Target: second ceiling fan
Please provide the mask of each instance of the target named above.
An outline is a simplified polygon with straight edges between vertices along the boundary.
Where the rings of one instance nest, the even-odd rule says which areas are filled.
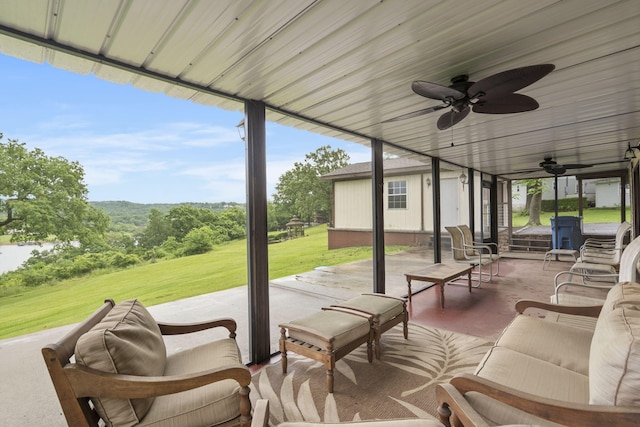
[[[450,108],[448,112],[444,113],[438,120],[437,125],[438,129],[443,130],[447,129],[458,123],[466,117],[472,109],[475,113],[496,114],[505,114],[529,111],[537,109],[539,105],[536,100],[529,96],[513,93],[537,81],[555,69],[554,64],[541,64],[513,69],[489,76],[477,82],[470,82],[467,75],[458,76],[451,79],[451,85],[445,86],[425,81],[413,81],[412,90],[417,94],[431,99],[443,101],[443,105],[435,106],[399,116],[385,121],[390,122],[412,118],[440,110]]]

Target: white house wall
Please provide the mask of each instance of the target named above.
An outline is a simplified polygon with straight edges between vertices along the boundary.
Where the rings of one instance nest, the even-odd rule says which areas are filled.
[[[409,231],[422,230],[423,219],[422,218],[422,207],[421,203],[422,195],[422,175],[415,174],[413,175],[405,175],[390,177],[384,179],[384,216],[385,230],[394,231]],[[406,181],[407,189],[407,207],[403,209],[388,209],[388,188],[387,183],[392,181]]]
[[[431,177],[431,173],[393,176],[384,178],[384,211],[385,231],[433,231],[433,207]],[[334,181],[334,227],[340,229],[365,230],[372,230],[372,191],[370,178],[360,180]],[[469,186],[461,184],[459,180],[460,172],[445,172],[441,173],[442,185],[450,190],[441,193],[441,203],[443,214],[442,222],[443,226],[464,223],[468,224],[468,196]],[[407,207],[403,209],[388,209],[388,181],[406,181],[407,189]]]
[[[372,188],[370,179],[364,179],[362,180],[340,181],[334,182],[334,209],[335,227],[343,229],[366,229],[370,230],[372,227]]]

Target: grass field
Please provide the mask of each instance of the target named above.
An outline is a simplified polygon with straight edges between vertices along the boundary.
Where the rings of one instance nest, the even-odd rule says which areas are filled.
[[[148,306],[240,286],[245,286],[247,282],[246,241],[242,240],[218,246],[210,253],[149,264],[111,273],[68,280],[54,285],[35,287],[11,296],[0,297],[0,339],[16,336],[80,321],[100,306],[106,297],[119,301],[136,297]],[[319,266],[331,266],[364,259],[371,259],[372,248],[348,248],[328,251],[327,246],[327,231],[325,225],[306,229],[306,237],[269,245],[269,266],[271,279],[309,271]],[[387,247],[386,251],[390,253],[405,249],[404,247]]]
[[[593,209],[585,209],[583,212],[583,223],[620,223],[620,208],[595,208]],[[519,213],[514,213],[513,218],[513,227],[520,227],[525,226],[528,220],[528,216],[523,215]],[[551,226],[550,218],[554,216],[554,212],[541,212],[541,221],[542,225]],[[578,216],[577,210],[573,212],[559,212],[559,216]],[[631,218],[630,209],[627,209],[626,217],[628,221]]]

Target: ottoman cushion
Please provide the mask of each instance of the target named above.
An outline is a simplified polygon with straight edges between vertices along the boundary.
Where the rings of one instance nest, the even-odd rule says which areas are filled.
[[[319,334],[328,337],[334,337],[333,346],[334,351],[370,333],[370,324],[368,319],[357,315],[331,310],[324,310],[304,318],[289,322],[295,325],[299,325],[315,331]],[[313,345],[320,348],[325,348],[326,344],[324,340],[302,331],[289,330],[290,337]]]
[[[403,304],[399,300],[382,296],[370,295],[365,294],[354,298],[339,304],[340,307],[350,308],[374,315],[378,315],[380,324],[384,324],[391,319],[403,313]]]

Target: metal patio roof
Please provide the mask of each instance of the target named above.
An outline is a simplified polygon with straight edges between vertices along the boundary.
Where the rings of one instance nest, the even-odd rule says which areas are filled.
[[[624,154],[629,143],[634,146],[640,142],[640,2],[591,0],[480,1],[380,0],[170,0],[3,0],[0,6],[0,52],[36,62],[46,61],[57,67],[152,91],[226,109],[241,110],[245,99],[264,101],[270,121],[368,145],[373,138],[386,142],[385,151],[425,162],[425,155],[495,175],[536,168],[546,155],[561,163],[610,163],[582,170],[590,172],[625,169]],[[520,92],[538,100],[540,109],[519,114],[491,115],[474,113],[448,131],[435,128],[439,112],[399,122],[381,123],[389,118],[440,104],[411,92],[411,81],[426,80],[446,86],[454,75],[468,74],[473,82],[508,69],[543,63],[555,63],[555,71]]]

